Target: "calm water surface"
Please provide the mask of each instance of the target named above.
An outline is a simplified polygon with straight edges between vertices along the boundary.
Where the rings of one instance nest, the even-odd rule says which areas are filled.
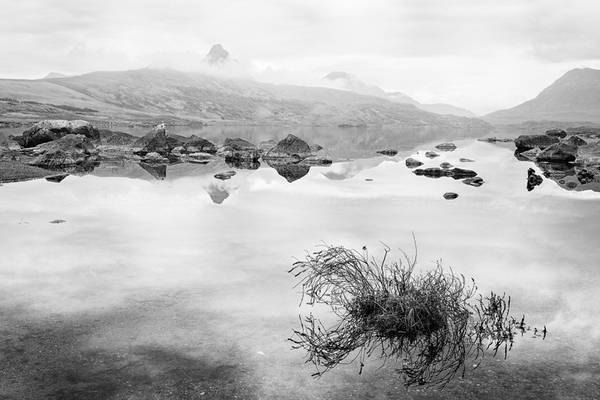
[[[493,398],[600,399],[600,314],[597,307],[600,294],[600,194],[592,191],[570,192],[548,179],[530,193],[526,189],[527,169],[535,165],[515,160],[510,147],[460,139],[457,150],[430,161],[423,156],[432,146],[422,145],[393,157],[368,158],[311,168],[306,175],[290,183],[267,165],[255,170],[239,170],[231,180],[219,181],[212,175],[232,169],[223,163],[169,166],[163,181],[135,164],[100,166],[88,176],[68,176],[60,185],[40,180],[0,186],[0,205],[0,388],[3,398],[247,398],[292,399],[401,398],[470,399]],[[492,290],[511,294],[514,315],[525,314],[532,325],[549,327],[550,335],[543,341],[528,334],[519,338],[507,360],[486,358],[482,366],[450,384],[444,391],[404,389],[392,366],[378,369],[378,363],[368,364],[360,377],[357,365],[342,366],[317,380],[310,377],[312,369],[286,340],[297,325],[299,296],[287,271],[293,261],[322,242],[358,248],[366,245],[372,253],[381,253],[381,243],[411,251],[413,232],[417,239],[420,268],[431,268],[436,260],[475,280],[482,292]],[[431,179],[414,175],[403,163],[408,154],[435,166],[444,161],[477,171],[486,183],[478,189],[448,178]],[[450,202],[441,197],[450,190],[461,196]],[[476,160],[472,163],[459,163],[460,156]],[[48,223],[58,218],[67,221],[61,224]]]

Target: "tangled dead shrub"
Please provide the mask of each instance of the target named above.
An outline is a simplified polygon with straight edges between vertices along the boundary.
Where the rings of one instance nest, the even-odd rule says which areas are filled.
[[[359,359],[361,374],[366,358],[378,355],[384,362],[395,361],[406,386],[417,385],[443,386],[458,374],[464,375],[466,359],[480,359],[486,350],[492,348],[494,355],[503,347],[505,356],[512,345],[515,329],[524,329],[524,317],[519,324],[514,318],[509,318],[510,299],[493,293],[485,297],[476,294],[474,280],[468,281],[463,276],[442,268],[439,262],[433,270],[415,273],[416,255],[412,259],[405,253],[400,261],[388,262],[389,248],[385,248],[384,257],[378,261],[369,255],[365,248],[361,251],[326,245],[319,250],[307,255],[305,259],[295,263],[290,271],[298,280],[303,292],[300,304],[329,306],[337,320],[328,327],[311,312],[300,318],[300,327],[290,339],[295,349],[303,349],[307,352],[306,361],[317,367],[314,376],[319,376],[338,365]]]

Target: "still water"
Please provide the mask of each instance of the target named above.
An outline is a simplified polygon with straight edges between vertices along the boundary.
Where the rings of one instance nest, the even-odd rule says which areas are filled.
[[[568,191],[549,178],[529,193],[526,188],[527,169],[535,165],[514,159],[511,147],[465,139],[456,141],[458,149],[429,161],[424,154],[433,144],[419,145],[392,157],[373,157],[337,162],[328,167],[311,167],[304,176],[283,177],[265,164],[255,170],[239,170],[230,180],[216,180],[213,174],[233,169],[218,160],[205,165],[182,164],[168,167],[165,174],[148,171],[135,164],[101,165],[85,176],[71,175],[59,184],[38,180],[0,186],[0,392],[3,398],[133,399],[192,398],[342,399],[352,398],[479,399],[480,398],[600,399],[600,314],[597,307],[600,294],[600,192]],[[514,315],[525,314],[532,325],[549,327],[545,341],[528,333],[518,338],[507,359],[487,357],[479,368],[450,383],[444,390],[404,389],[392,365],[367,364],[360,376],[356,364],[340,366],[317,380],[309,376],[314,372],[287,340],[298,323],[299,293],[287,271],[292,263],[321,242],[381,252],[383,242],[392,248],[392,256],[401,257],[400,248],[412,252],[412,233],[418,244],[419,268],[431,268],[436,260],[477,282],[481,292],[494,291],[511,295]],[[410,155],[434,167],[445,161],[474,170],[486,181],[480,188],[447,178],[433,179],[414,175],[403,162]],[[444,200],[445,191],[459,193],[457,200]],[[460,163],[462,156],[476,162]]]

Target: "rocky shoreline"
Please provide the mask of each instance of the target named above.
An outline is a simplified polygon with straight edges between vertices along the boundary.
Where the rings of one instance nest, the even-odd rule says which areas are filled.
[[[220,157],[230,166],[241,169],[258,169],[261,160],[274,168],[285,178],[291,182],[307,174],[311,166],[332,164],[331,160],[319,145],[310,145],[301,139],[291,134],[279,142],[269,141],[256,145],[240,138],[226,138],[221,146],[197,136],[185,137],[168,133],[165,124],[159,124],[144,136],[139,138],[123,132],[97,129],[88,122],[80,120],[45,120],[37,123],[19,136],[11,136],[0,150],[0,183],[51,177],[57,175],[57,172],[68,173],[85,172],[102,162],[111,161],[133,161],[152,174],[163,178],[168,165],[184,163],[206,164]]]

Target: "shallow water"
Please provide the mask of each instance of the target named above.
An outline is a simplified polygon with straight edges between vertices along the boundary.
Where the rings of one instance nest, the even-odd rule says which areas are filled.
[[[39,180],[0,186],[0,289],[1,330],[0,392],[6,398],[350,398],[600,398],[600,314],[596,311],[599,291],[600,192],[566,190],[549,178],[529,193],[526,189],[527,169],[535,165],[514,159],[511,147],[460,139],[457,150],[430,161],[423,154],[432,147],[424,144],[393,157],[380,157],[335,163],[329,167],[315,167],[291,183],[267,165],[255,170],[239,170],[229,181],[216,180],[213,174],[233,169],[223,163],[170,165],[163,181],[136,165],[104,165],[83,176],[69,176],[60,184]],[[379,369],[376,362],[368,364],[360,377],[357,365],[341,366],[317,380],[310,377],[312,369],[286,340],[297,324],[299,294],[286,270],[295,259],[322,242],[381,252],[381,243],[411,251],[413,232],[417,239],[420,268],[430,268],[436,260],[476,281],[482,293],[491,290],[511,294],[513,314],[525,314],[532,325],[547,326],[550,333],[544,341],[527,333],[518,339],[507,359],[487,357],[481,367],[448,385],[444,391],[405,389],[391,366]],[[409,154],[435,167],[444,161],[477,171],[486,183],[478,189],[448,178],[432,179],[414,175],[403,163]],[[460,194],[457,200],[445,200],[441,195],[451,191]],[[460,157],[475,159],[473,163],[459,163]],[[49,224],[58,218],[66,223]]]

